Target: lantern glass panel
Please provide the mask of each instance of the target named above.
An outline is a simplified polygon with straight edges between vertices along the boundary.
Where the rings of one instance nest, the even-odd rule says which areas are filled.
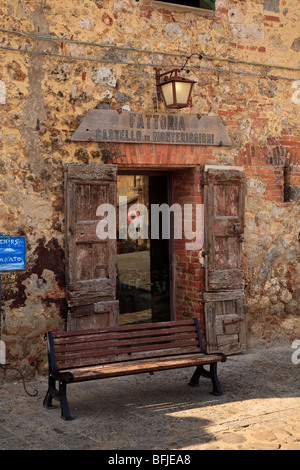
[[[168,82],[168,83],[161,85],[161,89],[163,94],[166,105],[169,106],[173,104],[174,104],[173,89],[173,84],[172,82]]]
[[[182,104],[186,103],[187,104],[188,104],[188,100],[192,84],[188,82],[175,82],[176,95],[176,99],[177,103]]]

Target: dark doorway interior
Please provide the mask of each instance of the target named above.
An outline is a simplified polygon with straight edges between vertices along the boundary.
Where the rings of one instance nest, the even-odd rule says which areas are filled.
[[[129,235],[124,239],[117,241],[118,289],[118,298],[120,306],[119,324],[140,323],[159,321],[169,321],[171,317],[170,297],[170,240],[162,238],[162,214],[160,214],[159,227],[159,239],[150,239],[151,229],[151,204],[169,204],[169,180],[168,175],[148,174],[120,174],[118,178],[118,202],[120,196],[127,196],[127,233],[135,227],[139,237],[135,240]],[[143,232],[139,224],[134,224],[134,204],[141,204],[148,209],[142,213],[137,210],[137,217],[142,216],[143,223],[148,225],[148,239],[140,238]],[[164,220],[165,225],[170,220]],[[156,218],[153,222],[157,224]]]

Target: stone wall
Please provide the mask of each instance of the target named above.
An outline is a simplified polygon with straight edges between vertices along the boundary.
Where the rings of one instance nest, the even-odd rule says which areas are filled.
[[[300,292],[299,262],[300,204],[300,146],[299,125],[300,91],[299,69],[300,65],[299,10],[298,0],[216,0],[216,10],[193,13],[156,5],[153,0],[67,0],[63,3],[56,0],[7,0],[0,5],[0,175],[0,209],[1,231],[27,236],[27,271],[19,274],[7,290],[5,299],[7,352],[9,362],[21,364],[28,374],[43,368],[45,347],[41,335],[49,328],[64,328],[67,309],[65,298],[63,165],[70,162],[101,163],[111,160],[125,166],[174,166],[215,164],[244,166],[247,177],[246,225],[244,249],[248,341],[262,341],[299,338]],[[194,91],[192,107],[181,111],[187,113],[220,116],[230,133],[232,147],[208,148],[160,146],[145,147],[131,144],[112,149],[106,144],[71,142],[71,137],[88,110],[104,103],[112,108],[144,112],[164,112],[164,106],[156,100],[154,66],[182,66],[191,53],[189,77],[197,81]],[[201,273],[197,265],[198,256],[191,254],[188,267],[178,258],[178,266],[190,289],[201,297]],[[197,285],[191,286],[189,277],[196,276]],[[205,56],[200,62],[197,56],[201,53]]]

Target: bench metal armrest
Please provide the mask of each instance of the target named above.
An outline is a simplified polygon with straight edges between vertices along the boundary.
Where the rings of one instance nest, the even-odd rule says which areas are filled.
[[[194,321],[197,329],[199,345],[200,349],[202,353],[208,356],[217,355],[221,356],[222,358],[221,362],[226,362],[227,357],[226,356],[226,355],[220,352],[210,353],[208,353],[203,343],[201,329],[198,318],[194,318]]]
[[[56,380],[63,382],[67,384],[71,383],[74,381],[74,377],[72,373],[70,372],[60,372],[56,371],[56,372],[54,375]]]
[[[47,332],[46,334],[45,332],[44,338],[47,342],[48,363],[49,367],[49,376],[50,376],[55,380],[66,383],[72,383],[74,379],[74,377],[72,373],[65,371],[67,372],[60,372],[57,367],[56,362],[55,356],[54,347],[53,337],[51,332]]]

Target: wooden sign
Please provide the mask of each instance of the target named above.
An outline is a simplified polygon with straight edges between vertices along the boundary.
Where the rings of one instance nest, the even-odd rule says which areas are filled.
[[[112,110],[93,109],[88,111],[78,128],[73,135],[71,141],[77,141],[131,143],[141,143],[162,144],[216,146],[231,146],[231,141],[228,132],[226,128],[219,117],[215,116],[208,116],[177,114],[144,114],[125,111],[120,112]]]

